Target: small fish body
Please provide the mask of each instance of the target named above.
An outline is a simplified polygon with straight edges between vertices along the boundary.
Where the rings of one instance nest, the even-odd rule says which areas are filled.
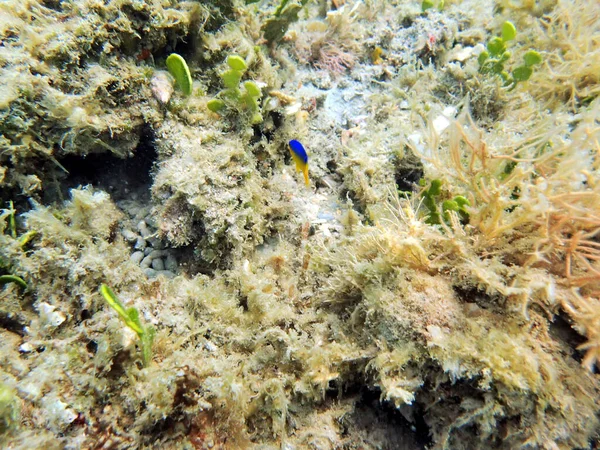
[[[295,163],[297,172],[302,172],[304,176],[305,183],[308,187],[309,183],[308,170],[308,156],[303,146],[299,141],[295,140],[290,140],[289,144],[291,156]]]

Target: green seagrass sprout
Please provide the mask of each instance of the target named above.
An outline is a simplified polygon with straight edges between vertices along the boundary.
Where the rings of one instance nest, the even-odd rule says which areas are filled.
[[[481,73],[493,73],[500,76],[503,79],[505,87],[510,87],[511,90],[515,88],[518,82],[527,81],[533,73],[533,66],[542,63],[542,58],[540,53],[534,50],[530,50],[525,53],[523,64],[513,69],[511,74],[505,69],[505,65],[512,55],[507,49],[507,42],[515,39],[516,35],[516,28],[509,20],[502,24],[501,36],[493,37],[487,44],[487,50],[482,52],[478,58]]]
[[[436,2],[432,0],[423,0],[421,4],[422,12],[424,12],[434,7]],[[440,11],[443,9],[444,5],[444,0],[441,0],[437,2],[437,6]]]
[[[13,275],[0,275],[0,285],[3,285],[9,283],[13,283],[19,286],[24,289],[26,289],[27,285],[25,281],[21,278],[17,276]]]
[[[469,222],[469,214],[465,208],[471,205],[468,200],[463,196],[456,196],[452,199],[443,201],[441,207],[441,211],[437,204],[438,202],[437,198],[441,193],[442,180],[436,179],[432,180],[428,189],[423,192],[423,204],[428,209],[428,213],[426,217],[425,222],[432,225],[438,225],[442,223],[442,218],[447,224],[450,220],[450,215],[449,211],[454,211],[458,213],[463,223]],[[424,179],[419,184],[424,185]]]
[[[0,233],[5,231],[5,225],[8,224],[8,232],[10,237],[18,242],[21,248],[25,248],[26,244],[38,233],[32,230],[18,236],[16,218],[16,211],[12,201],[8,201],[8,208],[4,209],[0,209]],[[21,277],[10,274],[2,274],[0,277],[0,286],[4,286],[5,284],[12,283],[23,289],[27,289],[27,284]],[[8,272],[11,268],[10,261],[0,258],[0,270]]]
[[[193,81],[187,64],[183,57],[173,52],[166,60],[166,64],[169,72],[175,79],[178,86],[184,94],[187,96],[191,95]]]
[[[220,75],[225,87],[215,98],[207,102],[207,108],[216,113],[220,113],[228,104],[239,110],[245,110],[250,112],[250,120],[253,125],[262,122],[263,118],[260,109],[259,100],[262,94],[260,89],[254,81],[249,80],[240,85],[241,80],[247,68],[245,60],[241,57],[237,55],[229,55],[227,58],[228,69]]]
[[[143,327],[139,318],[139,313],[137,309],[133,307],[125,309],[124,305],[120,302],[112,290],[107,285],[103,284],[100,287],[100,292],[109,305],[115,310],[128,327],[136,333],[140,340],[142,351],[142,358],[144,366],[147,366],[151,360],[151,349],[155,334],[155,329],[151,326]]]

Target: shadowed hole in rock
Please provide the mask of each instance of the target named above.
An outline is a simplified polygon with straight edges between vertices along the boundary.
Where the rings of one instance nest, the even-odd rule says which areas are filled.
[[[118,157],[110,153],[104,153],[90,154],[84,157],[77,155],[67,155],[58,162],[69,172],[60,184],[62,198],[70,198],[69,190],[81,186],[91,185],[95,188],[101,189],[109,193],[114,201],[130,198],[131,193],[149,197],[149,191],[152,179],[152,169],[157,156],[153,132],[149,126],[143,126],[138,143],[132,157],[124,159]],[[47,204],[58,200],[56,191],[50,190],[45,195],[44,200]]]

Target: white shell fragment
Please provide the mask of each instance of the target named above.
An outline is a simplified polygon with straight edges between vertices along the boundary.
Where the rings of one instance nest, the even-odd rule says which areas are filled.
[[[439,135],[450,125],[450,119],[456,115],[457,111],[456,107],[449,106],[444,109],[441,115],[437,116],[432,122],[433,127],[436,133]]]
[[[70,406],[59,399],[54,393],[50,393],[42,399],[42,403],[45,409],[47,422],[50,428],[54,430],[61,430],[73,422],[78,416],[76,412],[68,407]]]
[[[168,103],[172,95],[174,90],[172,82],[169,76],[166,72],[162,71],[157,71],[153,76],[150,83],[152,92],[154,96],[160,103],[164,104]]]
[[[64,322],[65,322],[66,318],[60,311],[56,311],[56,307],[45,302],[41,302],[37,308],[40,315],[40,319],[44,326],[48,327],[55,328],[59,326]]]

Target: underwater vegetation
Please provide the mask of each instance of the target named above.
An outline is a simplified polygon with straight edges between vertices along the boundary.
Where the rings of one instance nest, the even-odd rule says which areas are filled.
[[[474,0],[418,1],[348,0],[73,1],[8,0],[0,3],[0,444],[1,448],[370,449],[596,449],[600,440],[600,77],[600,11],[595,2],[558,0],[538,1]]]

